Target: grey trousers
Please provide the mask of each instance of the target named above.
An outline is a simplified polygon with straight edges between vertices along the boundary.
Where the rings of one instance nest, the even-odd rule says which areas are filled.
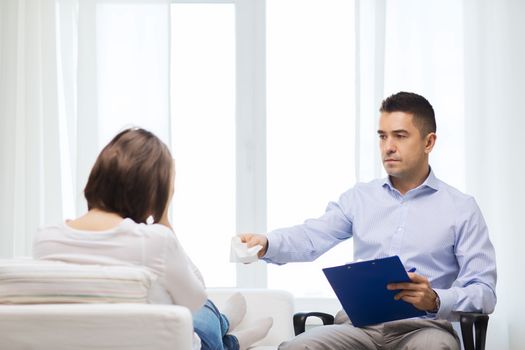
[[[319,350],[381,349],[402,350],[416,349],[433,350],[441,349],[454,350],[460,350],[459,339],[450,322],[445,320],[408,319],[389,322],[377,325],[358,328],[353,326],[343,310],[336,315],[334,325],[315,327],[287,342],[281,343],[278,350],[296,350],[300,349]]]

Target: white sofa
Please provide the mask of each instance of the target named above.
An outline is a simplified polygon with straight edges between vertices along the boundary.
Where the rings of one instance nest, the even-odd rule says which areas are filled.
[[[190,311],[183,306],[148,304],[149,294],[153,289],[154,276],[144,269],[132,266],[110,266],[78,265],[21,258],[0,260],[0,350],[88,350],[116,349],[137,350],[192,349],[193,337],[192,317]],[[208,295],[220,309],[227,298],[239,290],[247,299],[247,313],[239,328],[258,318],[272,316],[275,323],[266,337],[254,345],[253,349],[276,348],[279,343],[293,337],[293,298],[291,294],[283,291],[260,289],[208,289]]]
[[[190,311],[182,306],[142,304],[98,304],[49,304],[27,305],[0,305],[0,349],[19,350],[66,350],[85,349],[168,350],[178,349],[183,350],[192,349],[192,323]],[[244,321],[238,326],[241,327],[252,320],[266,316],[273,316],[274,324],[268,335],[254,346],[253,349],[276,349],[279,343],[294,336],[292,320],[294,310],[292,297],[288,292],[273,290],[263,290],[213,289],[209,291],[210,298],[219,306],[235,291],[240,291],[247,297],[248,311]]]

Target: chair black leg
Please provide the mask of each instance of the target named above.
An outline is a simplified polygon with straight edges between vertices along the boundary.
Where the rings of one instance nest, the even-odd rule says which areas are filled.
[[[486,337],[486,332],[488,324],[488,318],[481,318],[476,320],[474,324],[475,324],[476,348],[477,349],[482,350],[480,349],[485,349]]]
[[[471,319],[467,320],[462,319],[460,324],[461,328],[463,343],[465,350],[475,350],[473,332],[473,328],[472,326],[473,324]]]
[[[460,323],[463,342],[465,350],[485,350],[486,334],[488,323],[489,316],[485,314],[475,313],[469,313],[465,312],[460,314]],[[475,333],[475,337],[474,339],[473,328]]]

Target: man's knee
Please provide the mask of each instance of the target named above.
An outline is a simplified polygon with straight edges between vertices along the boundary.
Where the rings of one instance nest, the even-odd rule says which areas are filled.
[[[312,343],[315,343],[312,338],[311,338],[303,333],[302,335],[297,336],[294,338],[288,341],[283,342],[279,345],[278,350],[310,350],[317,349],[317,347]]]
[[[404,345],[400,349],[407,350],[414,350],[418,349],[433,350],[460,350],[459,340],[452,334],[443,330],[433,329],[426,329],[417,332],[406,341]]]
[[[308,331],[297,336],[289,341],[284,342],[279,346],[279,350],[342,350],[358,348],[363,349],[373,348],[373,343],[368,334],[363,331],[348,324],[343,325],[334,325],[315,327]]]
[[[292,338],[292,340],[284,342],[279,345],[278,350],[305,350],[310,348],[305,344],[306,343],[294,341]]]

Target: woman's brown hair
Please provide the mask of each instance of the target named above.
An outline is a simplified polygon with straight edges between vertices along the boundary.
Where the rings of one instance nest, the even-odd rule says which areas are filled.
[[[125,218],[130,218],[139,223],[145,223],[150,214],[156,223],[160,220],[166,208],[171,188],[173,161],[167,146],[154,134],[146,130],[138,128],[132,128],[123,131],[116,135],[100,153],[91,171],[84,193],[89,209],[97,209],[117,214]]]

